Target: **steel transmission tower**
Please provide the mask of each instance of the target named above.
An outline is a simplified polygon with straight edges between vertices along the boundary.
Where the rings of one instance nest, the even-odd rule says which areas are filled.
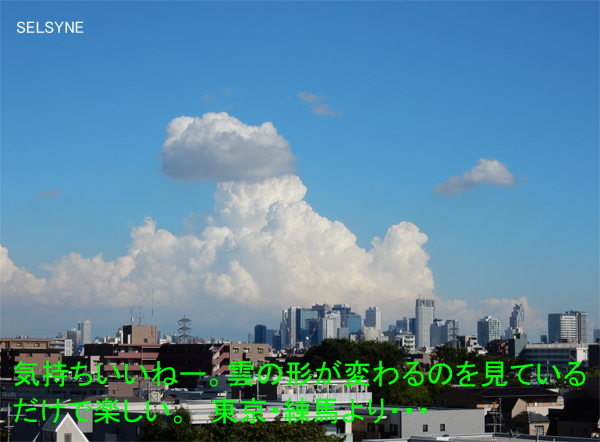
[[[188,343],[191,337],[190,332],[191,334],[192,328],[190,327],[192,320],[188,318],[184,314],[183,318],[178,321],[180,327],[178,330],[179,335],[178,338],[178,343],[184,344]]]

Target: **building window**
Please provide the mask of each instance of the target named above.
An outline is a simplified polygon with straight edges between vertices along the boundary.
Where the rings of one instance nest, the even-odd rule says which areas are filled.
[[[244,347],[244,353],[249,353],[250,351],[250,349],[246,347]]]
[[[65,433],[64,436],[64,442],[72,442],[72,437],[71,433]]]
[[[148,341],[148,339],[146,338],[144,338],[144,343],[147,343]]]
[[[263,348],[258,348],[258,354],[263,354],[264,351]]]
[[[22,344],[20,343],[16,343],[15,346],[17,347],[21,347]]]
[[[446,429],[445,424],[440,424],[440,431],[445,431]]]
[[[27,353],[27,357],[33,357],[33,354],[31,353]]]
[[[239,352],[239,348],[235,348],[234,346],[233,350],[233,354],[238,354]]]
[[[390,424],[390,434],[393,435],[398,435],[398,425],[394,424]]]
[[[423,426],[423,432],[428,432],[428,426],[429,425],[425,424]]]
[[[374,433],[375,433],[375,424],[373,423],[368,423],[367,426],[367,432]]]
[[[136,436],[140,436],[141,432],[141,427],[137,426],[139,427],[136,427]]]
[[[36,347],[40,347],[40,343],[35,343],[34,346]]]

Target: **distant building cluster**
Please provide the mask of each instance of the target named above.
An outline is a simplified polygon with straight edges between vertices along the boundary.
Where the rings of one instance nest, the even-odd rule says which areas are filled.
[[[276,351],[289,350],[298,351],[320,343],[325,339],[333,338],[392,342],[413,352],[426,354],[432,352],[436,347],[447,344],[453,347],[502,356],[516,357],[526,351],[535,360],[546,357],[560,363],[566,360],[584,360],[587,356],[587,324],[585,312],[569,311],[563,314],[548,314],[548,334],[540,336],[540,342],[529,344],[526,332],[525,309],[523,304],[516,303],[508,319],[509,327],[503,330],[500,319],[487,315],[477,321],[476,335],[465,335],[460,333],[459,321],[452,319],[438,319],[435,313],[435,300],[420,298],[415,301],[415,317],[403,317],[385,329],[382,323],[381,309],[377,306],[369,307],[364,313],[364,319],[347,304],[316,304],[311,307],[292,306],[282,311],[280,327],[271,329],[260,323],[248,336],[248,343],[267,344]],[[594,329],[594,341],[600,338],[600,334]]]

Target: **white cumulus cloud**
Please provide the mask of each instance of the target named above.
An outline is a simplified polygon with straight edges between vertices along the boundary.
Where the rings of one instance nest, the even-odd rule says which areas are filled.
[[[479,184],[509,185],[508,186],[514,185],[516,181],[513,174],[507,169],[505,164],[501,163],[495,159],[489,159],[481,158],[476,166],[472,167],[469,172],[464,173],[462,177],[454,176],[450,177],[446,182],[439,184],[434,188],[433,192],[437,194],[451,194],[463,191],[467,191],[474,188]]]
[[[399,316],[402,303],[412,303],[418,295],[431,296],[434,288],[432,273],[427,265],[429,256],[423,247],[428,237],[408,221],[391,226],[383,238],[374,238],[372,249],[366,250],[356,245],[356,237],[340,221],[332,221],[317,214],[304,199],[306,189],[298,176],[289,174],[256,182],[220,182],[215,192],[215,207],[211,213],[187,217],[184,233],[177,235],[156,226],[156,222],[149,217],[131,231],[132,241],[126,255],[112,261],[105,261],[100,254],[88,259],[74,252],[45,267],[51,274],[50,280],[39,279],[16,267],[8,257],[7,249],[1,249],[2,287],[5,303],[16,304],[39,300],[49,304],[71,304],[81,307],[105,306],[125,308],[147,302],[153,290],[155,306],[184,306],[187,314],[195,314],[196,319],[208,325],[222,319],[214,311],[223,311],[250,327],[258,312],[277,318],[281,309],[293,305],[311,305],[315,302],[348,303],[359,312],[375,304]]]
[[[266,122],[259,126],[249,126],[224,112],[220,113],[207,113],[200,118],[180,117],[173,120],[167,125],[167,138],[159,155],[162,161],[161,171],[168,177],[179,180],[192,181],[260,180],[294,171],[295,158],[291,153],[289,143],[278,133],[272,123]]]

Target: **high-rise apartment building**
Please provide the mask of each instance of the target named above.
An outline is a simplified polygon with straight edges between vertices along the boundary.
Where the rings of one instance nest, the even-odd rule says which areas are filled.
[[[365,327],[373,327],[381,331],[381,310],[377,307],[369,307],[365,314],[365,319],[364,323]]]
[[[478,344],[485,347],[490,341],[500,339],[500,330],[501,324],[499,320],[490,316],[486,316],[479,320],[477,324],[477,336]]]
[[[594,328],[593,333],[593,342],[596,343],[600,338],[600,328]]]
[[[561,342],[574,342],[587,343],[587,316],[585,312],[573,311],[569,311],[561,314],[548,314],[548,343]]]
[[[417,348],[426,347],[430,347],[430,327],[435,316],[435,301],[430,299],[416,299],[415,316],[415,339]]]
[[[91,323],[88,319],[88,321],[82,321],[78,323],[78,330],[80,331],[80,335],[81,341],[78,345],[83,345],[92,343],[91,327]]]

